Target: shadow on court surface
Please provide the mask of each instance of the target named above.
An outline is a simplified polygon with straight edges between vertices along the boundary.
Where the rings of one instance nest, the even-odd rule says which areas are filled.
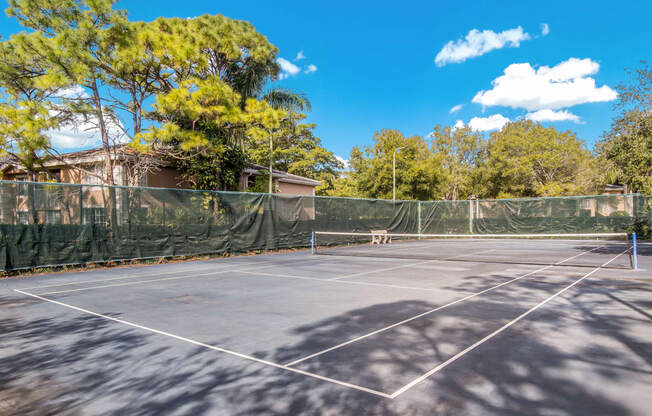
[[[520,415],[568,414],[615,415],[638,415],[649,409],[645,393],[652,380],[652,345],[650,341],[650,284],[634,282],[591,284],[571,293],[516,325],[395,399],[390,400],[216,352],[99,318],[61,309],[19,296],[0,296],[0,335],[0,413],[9,415],[88,414],[154,415],[159,414],[270,414],[274,415],[297,414],[355,415],[367,414]],[[432,335],[449,336],[461,349],[475,341],[477,326],[467,332],[433,332],[433,328],[446,329],[444,317],[454,314],[453,310],[414,325],[395,342],[369,343],[344,361],[312,360],[311,371],[326,375],[338,370],[355,372],[365,368],[366,383],[382,385],[388,376],[383,370],[399,361],[405,370],[423,370],[410,358],[448,354],[438,350],[440,340]],[[370,322],[378,315],[400,310],[424,310],[436,306],[423,302],[402,301],[353,310],[294,328],[302,340],[292,350],[311,350],[350,330],[356,322]],[[286,348],[278,348],[270,357],[281,364],[289,357]],[[426,343],[431,350],[409,351]],[[504,306],[508,299],[500,298],[495,304]]]

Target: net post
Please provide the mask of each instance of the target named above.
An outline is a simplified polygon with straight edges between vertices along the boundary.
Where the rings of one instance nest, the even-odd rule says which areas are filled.
[[[311,233],[311,254],[315,255],[315,233],[313,230]]]
[[[633,269],[636,270],[638,269],[637,256],[637,237],[635,232],[633,233],[632,234],[632,247],[633,265]]]

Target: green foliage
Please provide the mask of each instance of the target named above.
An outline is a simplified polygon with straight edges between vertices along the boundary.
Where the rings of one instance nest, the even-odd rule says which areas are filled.
[[[322,194],[332,187],[339,174],[339,170],[342,166],[333,153],[325,149],[321,144],[321,140],[313,135],[313,130],[317,127],[313,124],[301,124],[295,127],[291,121],[287,120],[282,123],[282,127],[273,133],[273,152],[272,157],[274,168],[294,174],[311,178],[322,181],[322,186],[317,189],[317,193]],[[247,154],[249,161],[265,166],[269,166],[270,156],[269,138],[263,135],[250,139],[247,145]]]
[[[246,189],[247,192],[258,193],[269,193],[269,175],[268,171],[260,171],[258,175],[255,176],[254,184]],[[272,193],[277,193],[278,191],[277,187],[272,183]]]
[[[620,100],[616,106],[623,111],[612,123],[611,130],[605,133],[602,140],[598,143],[597,148],[600,159],[605,167],[603,181],[626,185],[630,191],[652,195],[652,67],[645,66],[629,74],[635,75],[635,80],[632,85],[622,84],[618,86]]]
[[[430,136],[432,140],[432,150],[437,163],[440,167],[439,185],[437,189],[436,194],[446,199],[452,200],[468,198],[477,192],[474,180],[476,168],[486,151],[486,144],[482,136],[467,126],[455,129],[448,127],[436,126]]]
[[[501,131],[492,133],[487,146],[485,159],[479,167],[478,176],[480,196],[487,197],[529,197],[585,194],[593,191],[596,177],[596,169],[594,161],[589,151],[585,149],[583,142],[572,132],[559,132],[553,127],[545,127],[529,120],[521,120],[506,124]]]
[[[396,152],[396,179],[397,199],[433,199],[439,179],[439,168],[424,139],[418,136],[406,137],[397,130],[383,130],[374,134],[374,147],[366,147],[363,151],[354,146],[349,159],[350,171],[346,177],[336,180],[333,189],[328,191],[327,195],[338,196],[349,196],[392,199],[392,166],[394,150],[403,147],[404,148]],[[345,194],[354,188],[350,195]]]

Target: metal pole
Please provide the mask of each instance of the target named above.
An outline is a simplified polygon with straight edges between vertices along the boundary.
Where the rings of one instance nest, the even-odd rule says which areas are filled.
[[[472,234],[473,232],[473,199],[469,199],[469,234]]]
[[[637,238],[636,233],[632,233],[632,241],[633,247],[632,245],[633,253],[633,268],[635,271],[638,267],[637,258]]]
[[[421,201],[418,201],[418,238],[420,241],[421,237]]]
[[[393,153],[393,171],[393,201],[397,200],[396,199],[396,175],[395,170],[396,148]]]
[[[270,130],[270,151],[269,172],[269,187],[268,191],[271,195],[272,193],[272,189],[273,179],[272,181],[273,173],[273,140],[272,138],[273,136]]]
[[[397,200],[396,199],[396,152],[408,146],[403,146],[401,147],[395,148],[393,152],[393,162],[392,166],[393,178],[393,201]]]
[[[314,230],[311,234],[311,254],[315,254],[315,233]]]

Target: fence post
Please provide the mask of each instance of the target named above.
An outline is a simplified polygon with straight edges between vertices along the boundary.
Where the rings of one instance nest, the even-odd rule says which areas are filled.
[[[633,233],[632,234],[632,240],[633,260],[633,268],[635,271],[638,267],[637,258],[637,237],[635,232]]]
[[[473,234],[473,199],[469,199],[469,234]]]
[[[79,185],[79,209],[80,221],[80,225],[83,225],[84,223],[83,201],[83,194],[84,196],[83,189],[83,185]]]
[[[316,232],[312,231],[311,236],[311,254],[315,254],[315,233]]]
[[[418,201],[418,238],[420,241],[421,237],[422,230],[421,221],[421,201]]]

